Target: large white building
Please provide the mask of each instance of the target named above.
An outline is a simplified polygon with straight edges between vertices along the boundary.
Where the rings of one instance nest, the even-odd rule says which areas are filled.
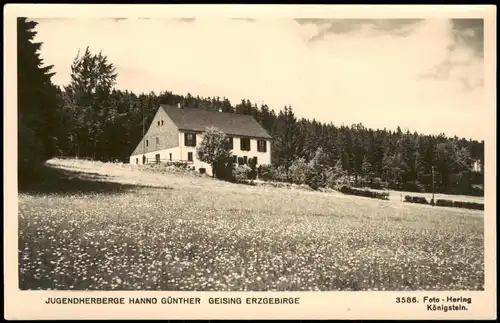
[[[254,158],[257,165],[271,164],[271,137],[261,125],[251,116],[234,113],[230,113],[194,108],[184,108],[180,106],[160,105],[146,133],[130,157],[130,164],[139,164],[157,162],[179,161],[188,163],[197,169],[204,168],[208,174],[212,174],[211,166],[197,159],[196,148],[202,141],[202,133],[210,126],[215,127],[224,132],[230,139],[229,143],[234,161],[237,162],[243,160],[246,164],[250,158]]]

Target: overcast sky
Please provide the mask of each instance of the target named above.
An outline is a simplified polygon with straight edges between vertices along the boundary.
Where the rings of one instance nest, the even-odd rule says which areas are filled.
[[[84,50],[87,45],[94,52],[102,50],[117,67],[117,88],[135,93],[169,91],[180,94],[228,97],[234,105],[245,97],[259,105],[264,102],[277,111],[290,104],[298,116],[337,124],[363,123],[366,127],[395,129],[398,125],[403,129],[432,134],[443,133],[482,140],[488,135],[484,120],[488,108],[484,97],[483,20],[369,20],[365,19],[307,20],[279,19],[246,20],[238,19],[135,19],[35,19],[38,23],[36,41],[43,42],[41,55],[47,64],[54,65],[54,83],[65,86],[69,80],[70,66],[79,49]]]

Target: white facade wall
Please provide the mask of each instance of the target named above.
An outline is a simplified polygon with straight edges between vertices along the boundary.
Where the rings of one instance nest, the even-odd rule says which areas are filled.
[[[172,161],[188,161],[188,154],[191,152],[193,156],[193,165],[197,171],[201,168],[205,168],[208,174],[212,175],[211,165],[201,161],[197,158],[196,147],[185,146],[185,136],[183,131],[179,131],[179,147],[176,147],[163,150],[149,152],[145,154],[146,158],[151,159],[155,159],[156,154],[160,154],[160,158],[162,161],[170,159],[170,154],[172,154]],[[250,151],[242,151],[240,148],[240,137],[233,137],[233,147],[231,155],[235,155],[238,157],[242,157],[247,156],[248,159],[255,157],[257,157],[257,166],[260,165],[271,164],[271,144],[270,140],[266,140],[267,147],[266,148],[266,152],[259,152],[257,149],[258,139],[250,138]],[[130,164],[142,164],[143,158],[143,154],[131,156],[129,160]],[[196,135],[196,141],[197,147],[202,141],[202,134],[198,133]]]
[[[170,154],[172,154],[172,159],[173,161],[177,161],[181,159],[181,156],[179,147],[173,147],[175,148],[171,148],[163,150],[149,152],[145,154],[144,155],[145,155],[147,159],[154,159],[156,158],[156,154],[160,154],[160,158],[162,161],[170,159]],[[131,156],[129,160],[130,165],[131,164],[143,164],[143,153],[139,155]]]
[[[201,168],[206,168],[206,173],[212,176],[212,172],[211,165],[207,163],[200,161],[197,157],[196,151],[196,147],[185,146],[185,132],[179,130],[179,152],[182,160],[188,160],[188,154],[191,152],[193,156],[193,165],[197,172]],[[201,143],[202,139],[202,134],[196,134],[196,144],[197,146]]]
[[[242,151],[240,148],[240,137],[233,137],[233,144],[232,155],[237,155],[235,156],[242,157],[247,156],[248,159],[255,157],[257,157],[257,165],[267,164],[271,164],[271,144],[270,140],[266,140],[267,144],[266,152],[257,152],[257,139],[250,138],[250,151]],[[197,157],[196,152],[196,147],[185,146],[184,135],[184,131],[179,132],[180,153],[182,157],[181,160],[187,160],[189,151],[193,153],[193,167],[194,165],[197,171],[200,168],[205,168],[208,174],[212,175],[211,165],[200,161]],[[202,141],[202,134],[196,134],[196,141],[197,147]]]
[[[242,151],[240,148],[240,137],[233,137],[233,146],[232,155],[236,155],[239,157],[247,156],[249,159],[257,156],[258,165],[267,164],[271,164],[271,144],[269,140],[266,140],[267,147],[266,152],[259,152],[257,149],[257,144],[258,140],[251,138],[250,141],[250,151]]]

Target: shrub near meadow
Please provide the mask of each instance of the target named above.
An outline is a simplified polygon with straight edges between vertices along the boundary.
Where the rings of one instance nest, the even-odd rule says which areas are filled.
[[[344,185],[340,187],[339,191],[345,194],[349,194],[353,195],[380,199],[384,200],[388,200],[389,198],[389,193],[387,192],[383,192],[375,191],[368,189],[362,189],[354,188]]]

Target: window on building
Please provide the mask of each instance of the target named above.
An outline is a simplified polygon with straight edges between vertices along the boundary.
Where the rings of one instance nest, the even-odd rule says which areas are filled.
[[[156,141],[156,145],[159,145],[159,139],[157,136]]]
[[[233,163],[237,163],[237,155],[233,155],[232,158]]]
[[[192,152],[188,152],[188,161],[192,162],[193,160],[193,153]]]
[[[247,156],[243,156],[243,164],[247,164],[248,162],[248,157]]]
[[[267,142],[264,140],[258,140],[257,144],[258,150],[258,152],[266,152],[267,150]]]
[[[172,153],[170,153],[169,156],[170,161],[172,161]]]
[[[192,133],[185,133],[185,146],[189,146],[194,147],[196,146],[196,134]]]
[[[163,126],[164,125],[164,121],[162,119],[161,121],[161,125]]]
[[[160,121],[157,122],[158,126],[160,126]]]
[[[258,165],[258,158],[257,157],[253,157],[253,163],[254,165]]]
[[[233,147],[233,137],[229,137],[227,138],[228,140],[226,145],[227,149],[231,149],[232,151]]]
[[[136,164],[138,164],[138,160],[139,161],[137,157],[136,159]]]
[[[248,138],[241,138],[240,141],[240,150],[245,151],[250,151],[250,139]]]
[[[155,157],[156,164],[157,163],[161,162],[160,161],[160,154],[156,154]]]
[[[146,140],[146,147],[148,147],[148,140]]]

